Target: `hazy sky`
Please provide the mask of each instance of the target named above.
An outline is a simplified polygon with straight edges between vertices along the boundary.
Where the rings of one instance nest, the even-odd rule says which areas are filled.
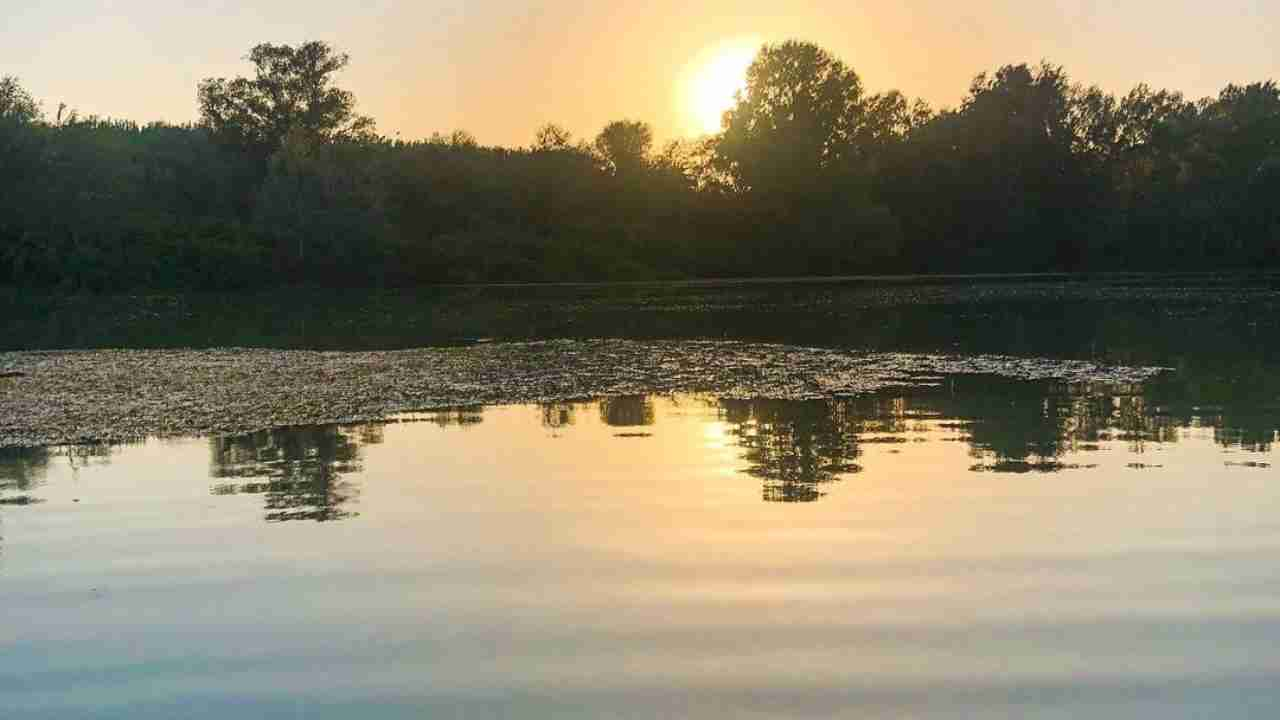
[[[662,139],[687,134],[692,127],[683,79],[690,61],[706,49],[737,39],[773,40],[793,37],[818,42],[856,68],[871,91],[896,88],[940,106],[957,103],[975,73],[1006,63],[1047,59],[1065,66],[1074,79],[1120,92],[1139,82],[1182,90],[1190,96],[1213,94],[1225,83],[1280,77],[1280,2],[1257,0],[1198,2],[1142,0],[1045,3],[1008,0],[842,0],[797,2],[653,0],[631,3],[561,0],[522,3],[491,0],[394,2],[387,0],[339,3],[308,0],[248,2],[241,0],[4,0],[4,21],[0,26],[0,75],[14,74],[52,110],[62,100],[82,112],[144,120],[194,120],[196,83],[203,77],[249,73],[242,59],[254,43],[326,39],[352,55],[352,65],[340,78],[384,131],[414,138],[463,127],[488,144],[528,144],[537,125],[554,120],[581,135],[593,134],[607,121],[624,117],[651,121]]]

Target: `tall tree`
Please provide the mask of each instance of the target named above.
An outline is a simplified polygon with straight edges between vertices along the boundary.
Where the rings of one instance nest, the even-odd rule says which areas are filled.
[[[621,120],[609,123],[596,137],[595,147],[604,162],[606,169],[616,176],[631,176],[647,166],[653,139],[652,128],[646,123],[638,121]]]
[[[208,78],[199,83],[198,93],[201,121],[223,140],[264,158],[279,148],[292,130],[302,132],[323,141],[365,138],[373,134],[374,121],[355,112],[355,96],[349,91],[333,86],[333,76],[348,65],[349,58],[324,42],[310,41],[297,46],[265,44],[254,46],[248,57],[255,67],[254,78]]]
[[[547,123],[538,129],[535,134],[535,139],[532,149],[536,152],[547,152],[569,150],[572,146],[572,133],[565,128],[554,123]]]
[[[789,41],[763,47],[747,70],[745,88],[725,117],[724,130],[718,137],[713,161],[751,217],[753,241],[742,245],[751,266],[771,268],[772,272],[829,274],[861,271],[897,249],[898,224],[874,200],[872,189],[877,158],[888,144],[899,139],[918,110],[897,93],[866,98],[859,75],[831,54],[812,43]]]
[[[838,167],[846,157],[864,112],[862,83],[856,73],[839,60],[814,44],[789,40],[779,45],[765,45],[747,70],[746,87],[726,116],[725,129],[719,139],[716,160],[720,169],[732,177],[737,188],[745,192],[767,192],[779,187],[799,189],[812,184],[824,171]]]
[[[30,93],[21,86],[17,78],[10,76],[1,76],[0,81],[0,117],[13,118],[27,121],[39,119],[41,114],[39,106]]]
[[[1021,270],[1074,269],[1084,260],[1082,241],[1092,235],[1087,224],[1097,216],[1098,177],[1088,174],[1082,152],[1090,137],[1077,135],[1077,128],[1093,123],[1092,135],[1102,139],[1105,125],[1090,118],[1104,116],[1108,102],[1096,97],[1097,113],[1072,110],[1077,99],[1062,68],[1045,63],[1039,66],[1011,65],[976,77],[959,111],[944,112],[912,134],[909,148],[892,174],[885,193],[898,218],[906,225],[913,244],[906,253],[916,270],[952,269]]]

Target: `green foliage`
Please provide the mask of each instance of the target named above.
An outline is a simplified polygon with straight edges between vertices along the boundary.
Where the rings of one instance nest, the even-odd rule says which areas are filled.
[[[1046,64],[1034,68],[1024,65],[1002,67],[992,75],[978,75],[958,111],[943,113],[914,132],[898,170],[902,173],[891,188],[894,213],[910,223],[913,246],[908,250],[924,271],[951,268],[970,270],[1016,268],[1028,270],[1077,269],[1076,241],[1090,236],[1091,204],[1095,194],[1081,154],[1075,150],[1090,136],[1073,132],[1073,115],[1087,118],[1076,122],[1088,124],[1086,110],[1073,113],[1073,102],[1088,95],[1073,95],[1067,78],[1060,68]],[[919,213],[906,212],[913,206]]]
[[[720,135],[654,148],[652,128],[631,119],[610,123],[588,144],[555,124],[540,128],[529,148],[486,147],[464,130],[409,143],[374,136],[371,121],[356,114],[354,96],[331,83],[349,59],[323,43],[254,47],[255,77],[201,82],[199,126],[142,125],[62,113],[51,121],[14,78],[0,78],[0,284],[100,292],[137,288],[214,289],[288,285],[399,286],[431,282],[606,280],[880,272],[968,272],[1262,268],[1280,265],[1280,91],[1273,81],[1226,87],[1217,97],[1191,102],[1178,93],[1141,86],[1120,97],[1073,83],[1057,65],[1009,65],[976,77],[960,107],[937,112],[894,91],[868,95],[855,72],[818,46],[794,41],[762,48]]]
[[[362,271],[354,277],[362,284],[374,279],[381,283],[388,260],[383,238],[387,236],[382,175],[382,146],[378,144],[325,143],[308,133],[296,130],[287,135],[282,148],[271,157],[269,172],[255,199],[255,226],[274,241],[276,264],[287,278],[299,281],[316,274],[339,281],[355,267]]]
[[[22,121],[33,121],[41,119],[41,113],[39,105],[31,95],[21,86],[16,78],[12,76],[0,76],[0,118]]]
[[[199,83],[198,93],[201,121],[222,140],[233,146],[265,156],[279,149],[290,132],[303,132],[325,142],[367,139],[373,135],[373,119],[356,114],[354,94],[332,86],[332,76],[348,65],[349,57],[323,42],[313,41],[298,46],[261,44],[254,47],[247,58],[255,65],[255,78],[208,78]]]
[[[763,47],[747,72],[746,88],[726,117],[724,132],[716,139],[711,162],[741,204],[741,215],[751,218],[750,229],[741,242],[750,247],[753,265],[770,267],[784,274],[825,274],[866,271],[887,266],[901,241],[899,225],[874,195],[875,179],[888,154],[930,113],[922,103],[910,103],[897,91],[868,97],[857,74],[821,48],[808,43],[791,41]]]
[[[746,90],[726,115],[725,129],[719,140],[717,159],[720,169],[732,176],[736,190],[765,194],[802,190],[825,181],[827,172],[841,167],[856,148],[853,141],[865,113],[862,84],[855,72],[814,44],[790,41],[777,45],[765,45],[747,71]]]

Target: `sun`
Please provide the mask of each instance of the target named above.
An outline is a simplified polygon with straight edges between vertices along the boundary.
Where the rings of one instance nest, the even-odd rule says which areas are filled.
[[[696,134],[714,134],[721,130],[722,114],[733,106],[735,93],[745,88],[746,72],[754,57],[759,45],[756,40],[738,39],[709,48],[698,54],[687,66],[683,86],[683,101],[689,131]]]

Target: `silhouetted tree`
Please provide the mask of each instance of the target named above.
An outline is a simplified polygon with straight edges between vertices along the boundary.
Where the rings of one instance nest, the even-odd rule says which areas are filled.
[[[549,123],[539,128],[535,134],[535,139],[532,149],[536,152],[566,151],[572,149],[572,132],[554,123]]]
[[[959,111],[942,113],[912,134],[909,151],[886,195],[896,215],[905,223],[909,244],[905,253],[918,264],[914,269],[1073,269],[1082,263],[1081,240],[1087,237],[1097,214],[1092,212],[1106,185],[1089,173],[1076,150],[1080,144],[1072,123],[1074,96],[1064,71],[1044,63],[1035,69],[1025,65],[1005,66],[991,75],[978,75]]]
[[[33,97],[20,84],[17,78],[10,76],[0,76],[0,118],[7,118],[28,121],[34,121],[41,118],[41,113],[39,105]]]
[[[412,142],[375,137],[370,119],[357,115],[353,95],[333,84],[348,59],[323,42],[255,47],[253,77],[205,80],[198,89],[202,122],[192,126],[146,124],[61,114],[50,121],[13,77],[0,81],[0,284],[101,292],[135,288],[222,289],[277,285],[374,286],[443,282],[656,279],[704,276],[1039,270],[1263,268],[1280,264],[1280,127],[1280,94],[1274,81],[1228,86],[1216,97],[1191,102],[1175,92],[1139,86],[1122,97],[1071,82],[1059,66],[1014,64],[977,77],[959,108],[936,113],[896,91],[869,94],[853,70],[814,44],[790,41],[762,48],[720,134],[703,140],[671,142],[655,152],[650,126],[630,120],[611,123],[591,142],[577,142],[558,125],[541,127],[529,149],[485,146],[464,130]]]
[[[595,146],[609,172],[619,176],[633,176],[647,167],[653,139],[652,130],[648,124],[637,121],[622,120],[612,122],[605,126],[596,137]]]
[[[752,265],[767,265],[784,272],[833,274],[867,268],[897,252],[898,224],[874,198],[873,185],[880,156],[906,132],[923,110],[896,93],[866,98],[859,75],[831,54],[811,43],[791,41],[763,47],[747,71],[746,88],[726,115],[724,132],[718,137],[713,163],[743,200],[744,211],[762,237],[754,239]]]
[[[383,240],[388,236],[385,185],[381,172],[382,148],[346,143],[325,143],[307,133],[294,130],[285,138],[283,146],[270,158],[267,176],[255,199],[255,225],[276,241],[273,250],[278,267],[289,269],[300,278],[317,273],[337,280],[354,268],[362,269],[362,282],[384,278],[393,260]]]
[[[199,83],[198,94],[201,121],[222,140],[265,157],[281,147],[289,132],[300,131],[324,141],[367,138],[373,134],[373,119],[356,113],[354,94],[332,85],[333,75],[348,65],[349,57],[321,41],[310,41],[297,46],[261,44],[251,49],[248,59],[255,67],[254,78],[208,78]]]
[[[856,73],[826,51],[810,43],[788,41],[781,44],[764,46],[747,70],[746,86],[735,104],[726,114],[725,128],[719,139],[716,161],[740,191],[758,193],[802,191],[825,180],[824,171],[839,167],[847,157],[864,113],[862,83]]]

